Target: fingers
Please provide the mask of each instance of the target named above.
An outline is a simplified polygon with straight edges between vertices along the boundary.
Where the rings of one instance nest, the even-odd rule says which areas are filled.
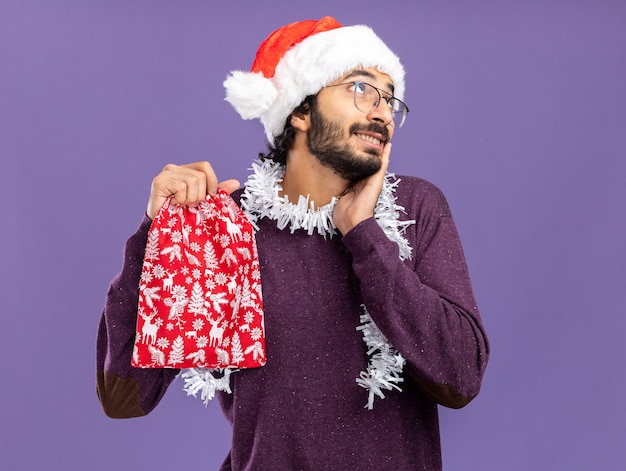
[[[210,193],[215,193],[218,183],[216,175],[210,164],[206,161],[182,165],[167,164],[163,169],[153,180],[146,214],[153,220],[168,197],[172,196],[172,201],[176,204],[187,205],[196,203],[202,200]],[[218,184],[221,188],[230,193],[239,187],[239,182],[235,180],[227,180]]]
[[[234,179],[230,179],[219,183],[218,187],[223,190],[230,194],[236,190],[240,187],[240,183],[238,180]]]
[[[365,188],[370,188],[373,193],[372,196],[377,199],[382,189],[383,182],[388,169],[390,158],[391,148],[391,144],[390,142],[385,145],[381,154],[381,167],[376,173],[354,185],[353,189],[358,192]]]
[[[360,222],[374,215],[374,211],[380,194],[382,190],[384,179],[388,168],[391,150],[391,144],[387,143],[384,148],[381,155],[381,167],[378,172],[350,186],[347,190],[341,197],[335,206],[333,213],[333,217],[335,224],[341,233],[345,234]]]
[[[391,142],[388,142],[384,147],[381,156],[381,167],[380,171],[384,175],[387,171],[389,165],[390,157],[392,146]]]

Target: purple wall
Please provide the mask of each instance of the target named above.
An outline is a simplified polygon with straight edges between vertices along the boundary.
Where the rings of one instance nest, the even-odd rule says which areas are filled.
[[[0,294],[1,298],[0,357],[2,363],[0,461],[1,469],[109,470],[112,463],[124,469],[182,469],[181,460],[191,469],[215,469],[227,450],[230,432],[215,402],[205,409],[199,401],[187,397],[176,383],[151,417],[117,422],[103,416],[94,389],[94,337],[108,282],[120,267],[122,245],[142,217],[152,178],[166,162],[212,161],[220,176],[244,179],[250,162],[265,145],[259,123],[242,121],[223,99],[222,81],[229,69],[248,69],[259,42],[273,29],[288,22],[331,14],[346,24],[369,23],[402,58],[408,73],[406,101],[412,109],[405,127],[395,135],[391,167],[396,173],[421,175],[439,185],[447,195],[460,230],[482,313],[492,343],[492,358],[481,395],[463,411],[441,410],[444,463],[446,471],[621,470],[626,466],[625,348],[626,222],[626,3],[620,0],[465,1],[311,2],[116,0],[0,0],[0,155],[4,201],[0,208]]]

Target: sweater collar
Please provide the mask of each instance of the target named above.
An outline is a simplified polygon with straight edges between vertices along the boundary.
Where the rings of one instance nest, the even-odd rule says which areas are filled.
[[[268,159],[261,161],[255,161],[252,165],[252,173],[247,180],[241,199],[241,206],[255,228],[258,229],[257,223],[260,219],[267,218],[277,222],[277,227],[282,230],[288,228],[292,233],[298,230],[304,230],[310,235],[317,234],[330,238],[337,234],[337,229],[333,221],[332,213],[338,198],[334,197],[328,204],[315,208],[309,197],[301,195],[296,203],[289,201],[288,197],[280,197],[285,170],[285,166]],[[386,173],[383,185],[375,210],[375,219],[389,239],[397,243],[400,250],[400,259],[411,259],[411,248],[403,234],[407,226],[411,225],[415,221],[400,221],[399,216],[405,209],[396,203],[395,191],[400,180],[391,173]]]

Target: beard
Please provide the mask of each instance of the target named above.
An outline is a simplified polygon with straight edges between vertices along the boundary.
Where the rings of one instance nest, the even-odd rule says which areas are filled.
[[[341,177],[351,182],[355,182],[372,175],[379,171],[381,167],[380,152],[374,149],[370,149],[360,152],[353,148],[345,137],[341,123],[327,119],[320,113],[313,102],[310,111],[310,127],[307,133],[307,143],[309,151],[314,155],[322,165],[332,170]],[[371,123],[367,125],[353,124],[349,130],[349,136],[359,131],[366,131],[380,133],[386,141],[390,138],[386,126],[376,123]]]

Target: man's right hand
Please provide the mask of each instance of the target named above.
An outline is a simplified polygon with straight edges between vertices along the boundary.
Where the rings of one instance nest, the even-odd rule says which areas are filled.
[[[181,165],[169,164],[153,179],[147,209],[147,214],[150,219],[154,219],[168,197],[173,196],[172,201],[177,204],[187,205],[197,203],[203,200],[207,194],[214,194],[218,186],[229,194],[238,189],[240,185],[239,181],[233,179],[219,182],[211,166],[207,161]]]

